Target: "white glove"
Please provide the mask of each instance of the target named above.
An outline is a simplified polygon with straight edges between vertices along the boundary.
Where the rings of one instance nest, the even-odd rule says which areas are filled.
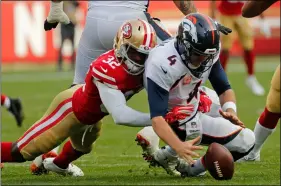
[[[266,39],[267,38],[271,37],[271,29],[267,21],[263,19],[260,19],[260,30],[263,35],[265,35]]]
[[[65,13],[63,10],[63,1],[61,2],[53,2],[52,0],[50,10],[48,15],[47,20],[49,23],[55,23],[57,22],[65,24],[69,24],[70,22],[69,18]]]

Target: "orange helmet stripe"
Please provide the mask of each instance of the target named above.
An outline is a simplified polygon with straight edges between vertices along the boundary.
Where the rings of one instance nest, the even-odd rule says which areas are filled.
[[[214,45],[215,36],[214,31],[215,29],[210,19],[210,18],[205,15],[202,14],[203,17],[205,18],[212,30],[212,37],[213,43]]]

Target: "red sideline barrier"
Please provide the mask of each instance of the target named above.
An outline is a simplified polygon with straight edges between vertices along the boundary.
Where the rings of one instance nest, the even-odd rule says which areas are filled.
[[[2,21],[1,33],[2,55],[2,59],[3,63],[24,62],[32,62],[39,63],[52,62],[56,61],[58,43],[60,42],[60,38],[56,34],[58,30],[49,32],[45,32],[43,28],[43,24],[49,9],[49,2],[45,1],[6,1],[1,3],[1,15]],[[153,17],[157,17],[161,19],[164,24],[172,22],[174,24],[167,24],[168,29],[174,34],[176,28],[175,26],[183,16],[176,8],[172,1],[165,1],[159,2],[155,1],[151,1],[149,11]],[[273,36],[269,39],[264,38],[256,29],[256,35],[255,52],[259,55],[273,55],[280,54],[280,23],[272,29]],[[79,11],[79,16],[81,19],[77,29],[77,40],[78,42],[85,21],[85,17],[87,9],[87,2],[83,1],[80,1],[81,5]],[[280,20],[280,7],[279,9],[280,1],[264,13],[271,18]],[[208,14],[208,10],[209,6],[208,1],[196,1],[196,6],[200,12]],[[240,45],[235,41],[232,51],[232,55],[240,55],[241,51]]]

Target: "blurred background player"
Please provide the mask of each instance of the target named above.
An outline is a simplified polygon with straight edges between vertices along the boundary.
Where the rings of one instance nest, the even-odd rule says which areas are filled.
[[[69,23],[71,24],[61,24],[61,28],[60,32],[61,36],[61,41],[60,48],[58,54],[58,63],[57,65],[58,71],[62,71],[63,70],[62,66],[63,60],[62,48],[63,50],[64,43],[68,38],[71,43],[71,70],[74,70],[75,62],[75,47],[74,43],[75,39],[75,27],[77,22],[76,17],[76,12],[77,8],[79,5],[78,1],[65,1],[63,7],[63,9],[66,14],[69,18],[71,22]]]
[[[266,104],[265,108],[263,112],[256,123],[254,131],[256,140],[255,141],[255,146],[251,152],[247,156],[243,158],[243,160],[254,161],[260,161],[260,153],[262,146],[268,137],[272,134],[276,127],[281,116],[280,105],[280,63],[275,71],[271,81],[271,86],[269,92],[267,96]],[[272,1],[249,1],[243,6],[242,13],[243,17],[250,18],[259,15],[274,3],[278,0],[274,0]]]
[[[11,98],[3,94],[1,94],[1,106],[2,106],[8,110],[15,118],[17,123],[17,126],[20,127],[22,126],[22,124],[24,117],[22,109],[22,104],[20,99],[18,98]]]
[[[264,95],[264,89],[258,81],[255,76],[254,66],[255,62],[255,55],[253,51],[254,45],[254,40],[253,31],[247,19],[243,18],[241,14],[241,10],[244,3],[241,1],[234,1],[226,0],[222,1],[211,1],[211,17],[216,19],[217,15],[219,22],[229,28],[233,29],[237,32],[239,40],[242,46],[243,50],[243,56],[245,63],[247,67],[247,77],[245,83],[251,90],[254,94],[260,96]],[[222,50],[220,56],[220,60],[223,68],[226,70],[226,68],[230,53],[230,49],[232,48],[233,42],[233,35],[228,36],[222,35],[221,39],[222,45]],[[261,25],[262,32],[268,36],[270,35],[270,31],[264,20],[262,20]],[[216,14],[217,12],[218,9],[218,14]],[[263,19],[263,16],[260,17]]]

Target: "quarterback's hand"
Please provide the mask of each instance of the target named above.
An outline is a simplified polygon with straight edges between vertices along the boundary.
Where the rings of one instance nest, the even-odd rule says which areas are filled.
[[[216,21],[215,22],[217,26],[219,31],[225,35],[227,35],[232,32],[232,29],[229,28],[224,26],[224,25],[221,24]]]
[[[203,91],[200,91],[200,98],[198,110],[202,112],[203,113],[211,112],[210,111],[212,103],[212,101],[208,95]]]
[[[228,120],[233,123],[233,124],[238,125],[243,128],[245,128],[245,125],[244,124],[238,117],[235,113],[227,112],[225,112],[220,109],[219,111],[223,118],[227,119]]]
[[[57,27],[58,23],[67,24],[71,23],[70,22],[69,18],[65,13],[63,10],[63,2],[53,2],[52,0],[50,10],[47,18],[44,23],[44,27],[45,31],[47,31]]]
[[[173,124],[180,120],[183,120],[191,115],[194,111],[194,105],[190,104],[186,106],[179,106],[175,107],[165,115],[165,119],[168,124]]]
[[[199,142],[200,138],[200,136],[198,136],[198,137],[192,140],[187,141],[183,142],[181,146],[179,148],[175,149],[174,149],[179,157],[183,159],[190,164],[194,164],[195,161],[194,161],[192,157],[200,157],[198,153],[194,152],[196,150],[200,150],[204,149],[200,146],[199,146],[194,145]]]

